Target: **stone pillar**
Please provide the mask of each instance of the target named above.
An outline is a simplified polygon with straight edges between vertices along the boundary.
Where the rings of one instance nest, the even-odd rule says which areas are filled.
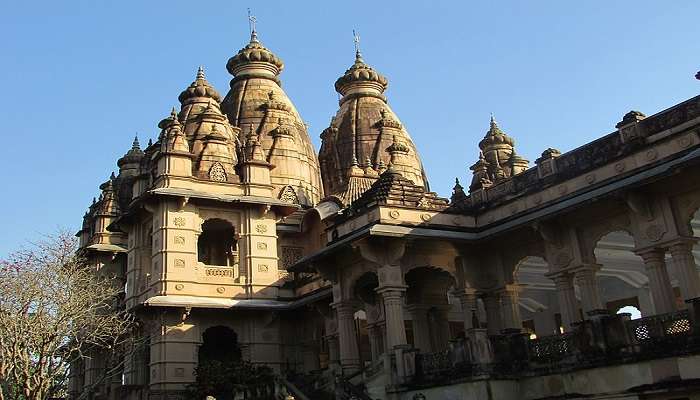
[[[430,332],[427,313],[429,308],[429,306],[421,304],[412,304],[407,306],[407,307],[412,319],[413,337],[414,347],[418,349],[422,353],[432,353],[432,348],[430,338]]]
[[[682,239],[670,246],[670,250],[680,286],[681,295],[684,301],[700,297],[700,279],[694,257],[692,253],[692,249],[695,239]]]
[[[602,303],[597,280],[597,272],[600,268],[600,266],[596,264],[585,264],[575,269],[574,274],[574,278],[580,290],[581,298],[581,306],[584,314],[584,318],[588,317],[590,313],[606,309],[605,308]]]
[[[464,321],[464,326],[465,332],[469,329],[476,328],[480,328],[480,326],[474,326],[475,319],[478,321],[478,317],[474,318],[478,314],[477,307],[477,302],[476,291],[473,289],[468,289],[468,288],[460,291],[458,294],[459,299],[461,304]]]
[[[339,359],[343,374],[351,374],[358,370],[360,366],[360,359],[354,320],[354,305],[348,301],[338,302],[333,304],[337,314],[338,326],[339,354]]]
[[[386,338],[385,342],[387,351],[392,351],[396,345],[406,345],[407,343],[403,315],[403,297],[406,287],[391,286],[389,287],[380,287],[377,291],[382,297],[385,310],[384,314],[386,323]]]
[[[555,283],[558,299],[561,317],[565,331],[570,331],[573,323],[579,320],[577,300],[575,296],[573,281],[571,274],[565,272],[561,273],[558,273],[552,276]]]
[[[431,348],[433,352],[441,351],[449,347],[449,342],[451,338],[448,316],[450,305],[437,305],[435,306],[431,306],[428,312],[428,324],[430,335]]]
[[[522,321],[519,308],[519,287],[516,285],[508,285],[499,291],[501,302],[502,330],[508,330],[513,332],[522,330]]]
[[[496,293],[490,293],[483,298],[484,304],[486,310],[487,318],[487,331],[489,335],[499,335],[502,328],[501,312],[500,307],[500,299]]]
[[[380,357],[383,352],[382,343],[382,330],[381,326],[377,323],[367,324],[368,335],[371,349],[372,361],[377,361]]]
[[[637,296],[639,307],[642,317],[647,317],[656,314],[655,308],[648,283],[637,289]]]
[[[658,249],[653,249],[637,253],[643,258],[649,282],[650,291],[654,302],[656,313],[661,314],[668,313],[676,310],[675,298],[666,268],[665,259],[665,251]]]
[[[339,346],[338,335],[335,333],[327,336],[329,364],[329,368],[333,371],[338,371],[340,366],[339,353]]]

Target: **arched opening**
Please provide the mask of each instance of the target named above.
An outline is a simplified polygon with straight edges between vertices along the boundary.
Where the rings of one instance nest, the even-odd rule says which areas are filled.
[[[548,263],[544,258],[537,256],[527,256],[519,261],[514,272],[514,281],[518,283],[522,289],[519,294],[519,304],[523,330],[532,338],[552,335],[560,333],[559,325],[557,315],[559,311],[558,302],[555,285],[546,275],[549,271]]]
[[[641,311],[636,307],[631,305],[627,305],[620,308],[616,311],[616,314],[621,314],[626,313],[630,314],[630,317],[632,320],[641,318]]]
[[[594,250],[595,259],[600,268],[596,275],[602,305],[609,313],[616,314],[620,308],[631,306],[640,311],[641,316],[647,316],[657,314],[649,286],[649,281],[642,258],[634,253],[635,245],[633,235],[623,230],[617,230],[606,234],[599,239]]]
[[[361,362],[363,363],[378,359],[383,352],[384,333],[382,329],[384,320],[384,316],[381,307],[381,303],[376,292],[378,285],[378,278],[376,274],[372,272],[367,272],[358,278],[354,286],[354,297],[360,300],[360,310],[355,313],[355,320],[358,346]]]
[[[236,333],[230,328],[223,326],[216,326],[206,329],[202,336],[202,344],[199,349],[198,360],[200,366],[208,362],[229,363],[240,361],[241,357],[241,352],[238,343]]]
[[[202,231],[198,239],[198,261],[204,264],[222,266],[233,266],[238,264],[238,254],[237,241],[235,229],[229,222],[221,219],[208,219],[202,225]]]
[[[408,287],[406,292],[407,308],[411,316],[411,330],[413,341],[413,345],[423,353],[437,352],[447,348],[453,335],[449,317],[449,312],[451,308],[447,293],[455,286],[456,281],[451,274],[441,269],[432,267],[419,267],[410,270],[405,276],[405,281]],[[456,321],[455,326],[460,323]]]

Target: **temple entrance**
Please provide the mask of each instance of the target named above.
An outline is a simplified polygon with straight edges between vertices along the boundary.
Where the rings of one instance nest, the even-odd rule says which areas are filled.
[[[199,348],[198,358],[197,377],[197,385],[200,391],[204,391],[207,395],[211,395],[220,400],[234,400],[231,375],[236,376],[236,371],[241,361],[241,351],[238,345],[236,333],[228,327],[222,326],[216,326],[207,329],[202,336],[202,344]]]

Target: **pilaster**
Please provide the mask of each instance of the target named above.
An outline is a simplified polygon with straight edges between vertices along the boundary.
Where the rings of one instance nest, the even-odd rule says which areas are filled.
[[[649,249],[636,253],[643,258],[649,282],[649,286],[654,303],[656,313],[661,314],[668,313],[676,310],[675,298],[666,267],[665,258],[665,251],[661,249]]]

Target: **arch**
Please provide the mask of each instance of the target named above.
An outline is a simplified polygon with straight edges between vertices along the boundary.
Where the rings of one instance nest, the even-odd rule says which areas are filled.
[[[378,301],[377,295],[375,291],[379,284],[377,273],[368,271],[363,274],[357,279],[355,281],[353,285],[353,293],[355,297],[359,299],[364,303],[372,305],[376,305]]]
[[[202,231],[197,240],[197,249],[198,261],[204,264],[210,265],[235,266],[238,262],[237,236],[234,226],[227,220],[216,218],[212,218],[204,221],[201,226]]]
[[[454,275],[448,271],[440,267],[425,266],[421,267],[414,267],[405,273],[404,278],[407,286],[406,299],[409,304],[413,303],[448,304],[447,293],[449,289],[455,286],[457,281]]]
[[[241,351],[238,342],[238,335],[231,329],[225,326],[219,325],[206,329],[202,334],[202,343],[199,348],[198,357],[199,366],[209,362],[228,363],[233,362],[237,362],[241,360]]]
[[[618,216],[603,220],[596,223],[590,224],[580,230],[580,236],[582,239],[582,256],[584,262],[596,262],[594,251],[601,239],[611,233],[619,231],[625,232],[632,237],[634,242],[634,233],[632,229],[631,222],[627,215],[618,215]]]

